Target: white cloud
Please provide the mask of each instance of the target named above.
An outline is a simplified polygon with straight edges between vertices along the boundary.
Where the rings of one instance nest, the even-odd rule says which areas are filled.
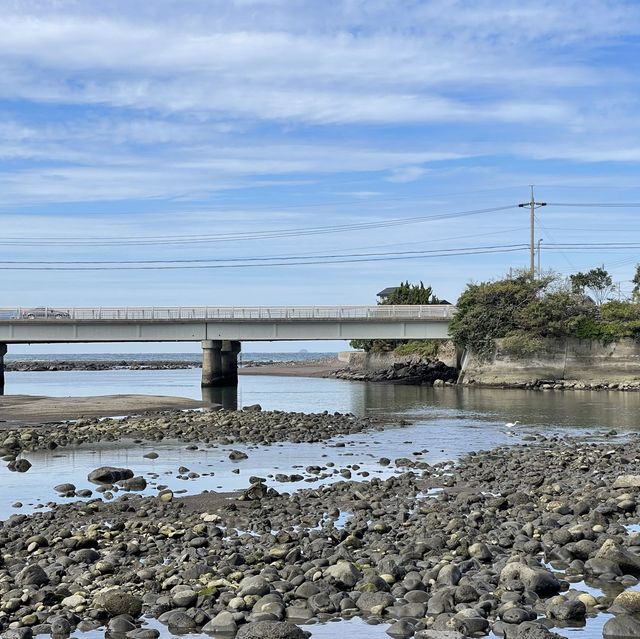
[[[386,181],[398,183],[406,183],[418,180],[426,174],[428,170],[420,166],[408,166],[392,170],[392,175],[386,178]]]

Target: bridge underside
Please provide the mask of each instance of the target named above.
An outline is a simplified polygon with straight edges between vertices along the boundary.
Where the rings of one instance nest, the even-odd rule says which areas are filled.
[[[203,352],[202,387],[237,386],[237,357],[242,341],[273,341],[378,339],[448,339],[448,321],[431,319],[391,320],[352,319],[302,320],[218,320],[214,321],[192,320],[123,320],[115,321],[93,320],[61,320],[55,321],[19,320],[0,323],[0,395],[3,389],[4,374],[3,357],[8,344],[145,342],[178,342],[201,341]]]

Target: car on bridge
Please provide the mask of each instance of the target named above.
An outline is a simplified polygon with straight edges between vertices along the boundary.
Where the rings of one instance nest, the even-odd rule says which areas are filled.
[[[61,319],[70,319],[71,317],[70,313],[65,310],[56,309],[48,307],[37,307],[21,311],[21,319],[46,319],[50,318]]]

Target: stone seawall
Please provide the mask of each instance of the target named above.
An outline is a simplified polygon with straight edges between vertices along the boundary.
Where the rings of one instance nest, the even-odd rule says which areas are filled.
[[[358,351],[346,351],[338,353],[338,360],[347,367],[354,369],[360,369],[364,371],[381,371],[392,367],[398,364],[405,364],[418,363],[423,361],[422,357],[407,355],[398,355],[392,352],[386,353],[369,353]],[[448,366],[453,367],[457,367],[456,347],[449,341],[443,342],[438,350],[437,359]]]
[[[590,340],[567,339],[563,340],[545,340],[536,352],[522,356],[508,350],[505,346],[503,340],[496,340],[496,350],[493,358],[485,362],[468,352],[463,361],[461,380],[464,384],[474,383],[492,385],[514,385],[538,383],[542,380],[550,382],[574,382],[580,384],[600,385],[615,384],[640,384],[640,343],[627,339],[608,344]]]

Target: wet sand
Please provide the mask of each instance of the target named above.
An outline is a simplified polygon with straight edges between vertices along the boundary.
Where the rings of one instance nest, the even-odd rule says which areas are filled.
[[[49,422],[79,419],[85,417],[100,417],[128,415],[174,409],[202,408],[203,402],[182,397],[135,395],[117,395],[78,397],[55,397],[12,395],[10,396],[0,396],[0,429],[28,424],[34,425]]]
[[[239,368],[239,374],[244,375],[268,375],[298,377],[323,377],[339,369],[345,368],[345,364],[336,359],[319,360],[300,362],[278,362],[253,366],[248,366]]]

